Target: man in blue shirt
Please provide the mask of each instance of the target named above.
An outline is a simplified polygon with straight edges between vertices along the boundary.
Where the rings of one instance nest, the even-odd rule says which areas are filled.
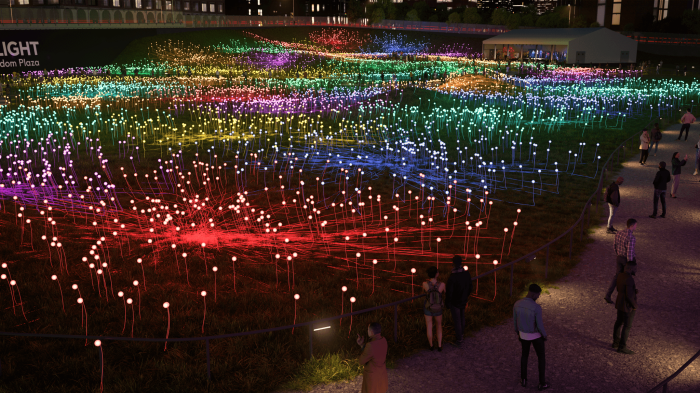
[[[527,366],[530,348],[531,343],[535,349],[538,359],[539,381],[538,389],[541,391],[550,387],[545,381],[545,343],[547,335],[543,326],[542,317],[542,307],[535,302],[540,296],[542,289],[536,284],[530,284],[528,293],[526,297],[516,302],[514,306],[514,317],[515,331],[522,345],[521,368],[521,385],[526,388],[527,380]]]

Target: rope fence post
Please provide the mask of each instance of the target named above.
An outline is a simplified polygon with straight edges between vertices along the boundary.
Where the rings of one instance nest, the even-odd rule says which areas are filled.
[[[211,381],[211,374],[210,355],[210,341],[208,338],[206,341],[205,339],[206,347],[207,369],[207,380],[210,381]]]
[[[313,357],[313,325],[309,325],[309,358],[312,359]]]
[[[513,282],[514,270],[515,264],[513,264],[511,265],[510,280],[510,295],[512,298],[513,288]]]
[[[569,258],[570,262],[572,260],[572,256],[573,238],[573,229],[571,229],[570,232],[570,243]]]
[[[396,343],[398,340],[398,305],[394,305],[394,342]]]

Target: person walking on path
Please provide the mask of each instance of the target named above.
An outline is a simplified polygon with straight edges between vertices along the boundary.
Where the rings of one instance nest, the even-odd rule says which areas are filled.
[[[427,330],[427,335],[430,346],[430,350],[434,351],[433,338],[433,318],[435,319],[437,331],[438,351],[442,352],[442,316],[444,308],[445,290],[445,284],[437,280],[439,273],[437,267],[432,266],[427,269],[429,279],[423,283],[423,288],[427,296],[424,307],[424,312]]]
[[[694,170],[693,176],[695,176],[697,175],[699,170],[700,170],[700,141],[698,141],[695,146],[696,150],[696,154],[695,171]]]
[[[624,179],[622,177],[618,177],[613,183],[611,183],[606,192],[605,200],[609,207],[609,215],[607,229],[607,234],[613,234],[618,231],[612,226],[612,221],[614,217],[616,211],[620,204],[620,197],[619,186],[623,183]]]
[[[687,153],[682,161],[680,158],[680,152],[674,152],[672,159],[672,167],[673,183],[672,187],[671,198],[677,198],[677,193],[680,181],[681,167],[685,165],[687,161]]]
[[[462,258],[458,255],[453,256],[453,269],[448,279],[446,287],[446,305],[451,311],[455,332],[456,343],[460,345],[463,341],[463,334],[465,322],[464,315],[472,289],[472,282],[470,273],[462,265]]]
[[[680,140],[683,134],[684,129],[685,131],[685,140],[687,140],[690,127],[690,124],[695,122],[696,118],[691,114],[691,109],[687,107],[687,112],[683,115],[680,121],[682,124],[679,136],[677,140]]]
[[[637,221],[632,218],[627,220],[627,229],[616,234],[614,242],[614,249],[616,256],[616,267],[615,274],[606,294],[604,298],[608,304],[613,304],[611,297],[613,292],[617,286],[617,278],[619,274],[624,271],[624,268],[627,262],[634,261],[636,264],[636,258],[635,249],[636,239],[633,233],[636,228]]]
[[[545,343],[547,335],[543,326],[542,313],[542,308],[536,301],[543,290],[536,284],[530,284],[526,297],[516,302],[513,309],[513,315],[515,327],[515,331],[522,346],[521,363],[521,386],[526,387],[527,383],[527,370],[528,360],[531,344],[535,349],[538,359],[539,382],[538,389],[541,391],[550,387],[545,380]]]
[[[358,360],[359,363],[364,366],[363,372],[362,393],[386,393],[388,390],[388,375],[386,367],[386,359],[388,348],[388,344],[385,338],[381,336],[381,325],[377,322],[371,322],[368,327],[369,342],[365,342],[365,338],[358,333],[356,341],[359,346],[362,347],[362,353]]]
[[[612,347],[617,348],[617,352],[630,355],[635,354],[627,346],[627,342],[637,308],[637,291],[634,278],[637,265],[635,261],[629,261],[625,266],[624,271],[617,275],[616,287],[618,292],[616,300],[617,317],[614,326]],[[622,334],[619,333],[622,328]]]
[[[659,169],[656,174],[655,178],[653,182],[654,186],[654,206],[652,215],[648,216],[651,218],[657,218],[657,208],[659,200],[661,200],[662,210],[662,214],[658,217],[665,218],[666,210],[665,194],[667,189],[667,185],[671,180],[671,176],[668,170],[665,168],[666,164],[663,160],[659,164]]]
[[[659,127],[658,123],[654,123],[654,128],[652,128],[650,138],[651,136],[651,143],[650,148],[654,146],[654,155],[655,157],[658,150],[658,147],[659,143],[662,138],[663,135],[659,128]]]
[[[640,165],[645,165],[645,163],[648,157],[649,151],[650,137],[646,129],[647,128],[645,128],[640,136],[640,148],[641,152],[640,159]]]

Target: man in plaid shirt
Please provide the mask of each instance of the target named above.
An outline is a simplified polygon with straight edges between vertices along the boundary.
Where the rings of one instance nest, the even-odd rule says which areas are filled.
[[[637,221],[631,218],[627,222],[627,230],[620,231],[616,234],[614,242],[614,250],[616,254],[616,271],[612,281],[604,298],[607,303],[612,304],[614,303],[611,298],[612,294],[616,287],[617,283],[617,276],[619,273],[624,271],[624,268],[627,262],[636,261],[635,247],[636,239],[633,234],[634,230],[636,229]]]

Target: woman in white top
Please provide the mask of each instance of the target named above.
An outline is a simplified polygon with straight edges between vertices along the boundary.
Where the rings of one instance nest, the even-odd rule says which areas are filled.
[[[640,159],[640,165],[645,165],[645,163],[648,157],[648,153],[650,141],[650,137],[646,129],[645,127],[640,137],[640,148],[641,152]]]

